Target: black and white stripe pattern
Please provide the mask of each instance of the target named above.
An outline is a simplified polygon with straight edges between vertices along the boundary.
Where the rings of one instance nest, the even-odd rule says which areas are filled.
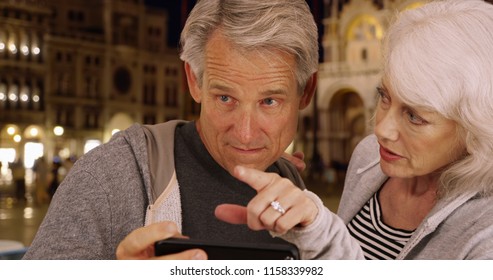
[[[383,223],[381,219],[381,208],[378,199],[378,191],[363,207],[355,217],[350,222],[347,226],[352,236],[359,241],[364,253],[366,259],[395,259],[411,236],[413,231],[398,229],[393,228]]]

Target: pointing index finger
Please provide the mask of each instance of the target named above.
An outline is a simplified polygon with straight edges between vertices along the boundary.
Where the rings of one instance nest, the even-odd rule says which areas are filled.
[[[242,166],[236,166],[234,170],[234,177],[245,183],[249,185],[253,188],[258,192],[262,191],[263,189],[271,183],[273,179],[271,174],[267,173],[254,169]]]

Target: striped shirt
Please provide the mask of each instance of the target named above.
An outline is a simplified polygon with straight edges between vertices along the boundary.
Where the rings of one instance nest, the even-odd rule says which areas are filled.
[[[359,212],[350,222],[347,227],[352,236],[360,243],[366,259],[395,259],[402,250],[414,231],[405,230],[392,228],[384,223],[381,218],[381,209],[378,197],[379,192],[377,192],[362,208]]]

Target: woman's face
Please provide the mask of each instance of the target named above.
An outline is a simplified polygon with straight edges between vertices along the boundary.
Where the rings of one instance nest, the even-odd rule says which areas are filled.
[[[465,147],[458,138],[457,129],[457,124],[453,121],[445,118],[436,112],[432,112],[417,108],[413,108],[402,102],[384,86],[377,89],[380,96],[376,111],[376,122],[374,130],[380,145],[380,164],[383,171],[389,177],[407,178],[430,175],[458,159],[465,154]]]

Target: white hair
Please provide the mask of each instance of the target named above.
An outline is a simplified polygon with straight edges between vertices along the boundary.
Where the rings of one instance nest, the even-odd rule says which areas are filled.
[[[484,195],[491,195],[493,191],[493,5],[479,0],[447,0],[445,1],[434,1],[417,9],[405,11],[398,15],[386,34],[384,42],[384,78],[392,92],[409,105],[437,112],[458,124],[458,140],[465,143],[468,154],[454,163],[442,173],[439,194],[443,196],[452,196],[468,191],[477,191]]]
[[[258,50],[268,52],[270,48],[280,50],[295,56],[297,64],[296,75],[299,88],[303,88],[310,76],[318,70],[318,39],[317,27],[307,3],[303,0],[201,0],[196,4],[188,17],[181,35],[181,59],[189,63],[201,86],[204,67],[205,47],[213,31],[219,30],[233,45],[241,50],[250,51]]]

